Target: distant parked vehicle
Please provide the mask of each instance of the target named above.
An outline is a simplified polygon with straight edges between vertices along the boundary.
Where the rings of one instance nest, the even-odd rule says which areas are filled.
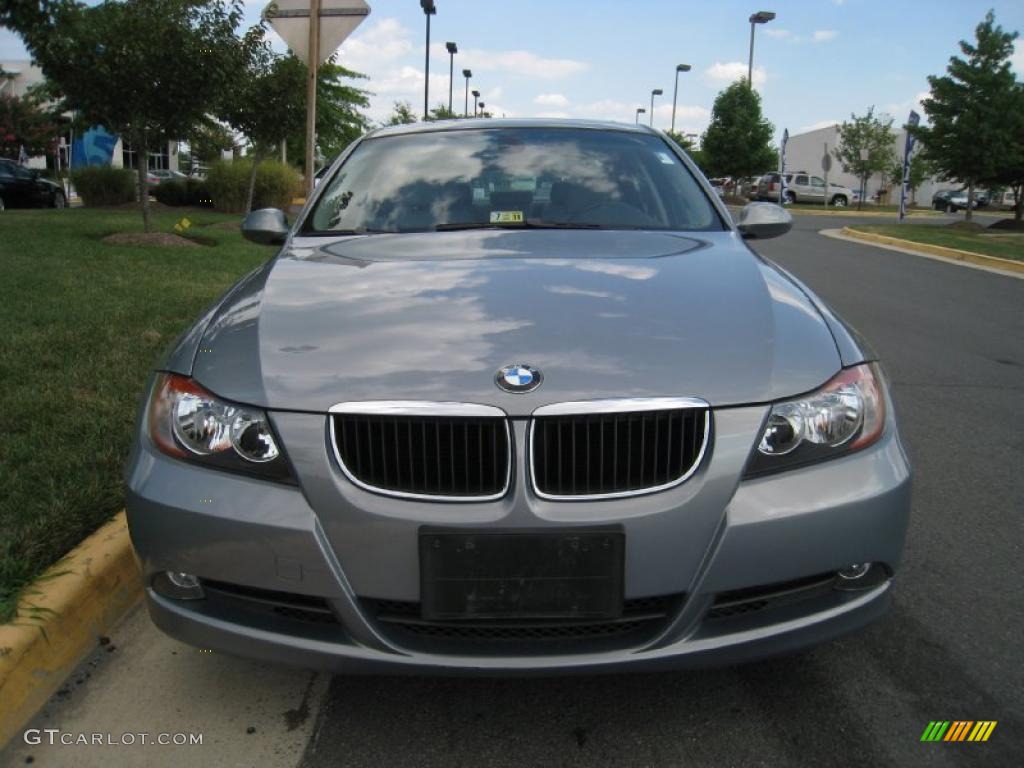
[[[954,213],[960,210],[966,210],[968,207],[968,195],[966,189],[955,190],[947,189],[938,191],[933,195],[932,202],[932,207],[936,210],[944,211]],[[976,208],[981,204],[976,197],[971,207]]]
[[[67,200],[65,193],[59,184],[42,176],[40,170],[27,168],[9,160],[0,159],[0,212],[7,208],[66,208]]]
[[[825,182],[821,177],[809,175],[805,170],[785,174],[784,203],[823,203],[826,196]],[[751,199],[778,202],[782,176],[777,172],[773,172],[761,176],[751,194]],[[836,207],[847,207],[856,201],[855,193],[846,187],[829,183],[827,189],[827,193],[829,204]]]
[[[148,180],[151,185],[173,180],[179,180],[183,181],[187,179],[187,175],[178,171],[174,171],[165,169],[155,169],[148,172]]]

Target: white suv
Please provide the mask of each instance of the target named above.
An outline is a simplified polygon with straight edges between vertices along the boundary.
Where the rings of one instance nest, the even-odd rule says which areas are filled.
[[[787,173],[786,178],[785,201],[791,203],[797,202],[822,204],[826,194],[826,186],[824,181],[820,176],[809,175],[805,170],[791,174]],[[829,183],[827,192],[829,204],[835,207],[846,207],[854,202],[854,193],[849,188]]]

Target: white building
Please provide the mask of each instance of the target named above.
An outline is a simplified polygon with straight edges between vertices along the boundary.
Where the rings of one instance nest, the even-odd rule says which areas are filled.
[[[0,64],[0,95],[11,95],[23,97],[31,86],[43,83],[45,78],[41,69],[27,60],[2,60]],[[169,141],[150,151],[148,164],[150,169],[178,170],[178,141]],[[135,168],[135,153],[132,148],[119,138],[113,149],[110,166],[121,168]],[[29,159],[29,167],[44,169],[53,164],[53,158],[38,156]],[[66,148],[73,138],[69,128],[62,138],[62,164],[67,161]]]
[[[835,157],[835,151],[839,144],[839,124],[830,126],[789,137],[786,153],[786,172],[806,171],[811,174],[823,176],[822,159],[826,152],[832,156],[832,166],[828,175],[829,183],[846,186],[855,191],[859,191],[860,181],[855,175],[844,172],[840,163]],[[919,205],[929,205],[933,194],[938,190],[958,186],[951,183],[930,178],[925,180],[913,195]],[[881,189],[892,188],[888,172],[873,175],[867,182],[867,195],[869,199]],[[897,130],[893,146],[895,158],[902,160],[906,137],[906,130]],[[898,203],[900,186],[896,185],[891,191],[889,202]]]

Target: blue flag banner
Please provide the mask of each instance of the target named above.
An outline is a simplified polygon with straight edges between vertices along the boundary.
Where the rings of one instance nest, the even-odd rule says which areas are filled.
[[[910,165],[911,157],[915,144],[915,138],[909,129],[917,126],[920,122],[920,118],[919,114],[912,110],[910,113],[907,123],[908,128],[906,137],[903,160],[903,171],[900,197],[899,216],[899,221],[902,222],[906,215],[906,203],[909,190],[910,178]]]
[[[788,129],[785,129],[783,134],[780,155],[780,180],[779,203],[781,206],[785,201],[785,191],[786,183],[785,178],[786,156],[786,148],[789,136]]]

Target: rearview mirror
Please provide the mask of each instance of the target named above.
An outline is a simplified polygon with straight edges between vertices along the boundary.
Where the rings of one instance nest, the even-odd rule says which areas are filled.
[[[242,224],[242,234],[248,240],[261,244],[282,244],[285,240],[289,231],[289,227],[285,213],[281,209],[271,208],[266,208],[250,212],[245,218]]]
[[[751,239],[766,239],[780,236],[788,232],[792,226],[792,217],[789,212],[776,204],[764,202],[753,202],[748,204],[743,208],[737,221],[737,227],[743,237]]]

